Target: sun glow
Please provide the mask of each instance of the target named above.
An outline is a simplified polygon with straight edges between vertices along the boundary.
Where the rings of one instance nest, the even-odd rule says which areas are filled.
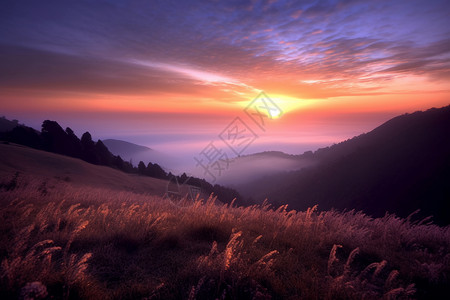
[[[308,102],[301,99],[291,97],[283,95],[271,95],[270,93],[266,93],[268,97],[274,105],[269,105],[270,109],[261,105],[260,109],[260,113],[264,114],[268,117],[272,119],[276,119],[281,117],[287,113],[291,113],[304,107],[309,105]],[[239,101],[233,102],[243,108],[245,108],[251,103],[253,99],[248,101]]]
[[[283,95],[272,95],[274,96],[269,95],[270,99],[279,107],[279,110],[270,110],[269,115],[270,113],[270,117],[274,119],[279,118],[284,114],[293,112],[301,108],[305,105],[305,101],[303,101],[300,99],[295,98]]]
[[[268,111],[268,114],[271,119],[276,119],[280,117],[281,117],[282,113],[282,111],[278,109],[272,109]]]

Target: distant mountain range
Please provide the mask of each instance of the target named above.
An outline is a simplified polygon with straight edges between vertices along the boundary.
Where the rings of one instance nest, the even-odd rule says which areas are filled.
[[[121,140],[113,139],[107,139],[102,141],[114,155],[119,155],[126,161],[132,161],[136,166],[141,160],[146,164],[150,162],[157,163],[164,167],[165,169],[169,169],[173,167],[173,165],[176,160],[168,155],[148,147],[136,144]]]
[[[415,217],[425,217],[433,214],[433,220],[439,224],[450,224],[450,106],[438,109],[434,108],[426,111],[402,115],[392,119],[370,132],[330,147],[300,155],[304,159],[310,158],[315,163],[301,170],[270,175],[255,181],[234,187],[243,195],[253,197],[258,203],[268,197],[270,202],[279,205],[288,203],[290,208],[303,210],[318,203],[320,209],[327,210],[332,208],[361,210],[375,217],[383,216],[387,211],[405,217],[420,208],[420,213]]]

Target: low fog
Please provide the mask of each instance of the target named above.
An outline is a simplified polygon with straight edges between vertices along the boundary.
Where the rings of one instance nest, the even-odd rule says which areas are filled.
[[[223,171],[221,175],[217,177],[216,183],[226,186],[233,187],[239,189],[239,187],[246,184],[267,176],[301,169],[310,166],[314,164],[314,160],[294,155],[290,155],[280,152],[264,152],[255,154],[238,157],[231,160],[228,169]],[[204,178],[201,169],[197,169],[198,174],[193,175]]]

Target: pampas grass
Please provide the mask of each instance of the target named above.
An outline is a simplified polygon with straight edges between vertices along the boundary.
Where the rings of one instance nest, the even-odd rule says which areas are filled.
[[[79,186],[57,179],[39,179],[15,176],[13,189],[1,189],[0,208],[0,299],[16,298],[34,291],[51,298],[74,299],[271,299],[381,299],[430,298],[446,291],[450,274],[450,228],[430,224],[428,220],[401,219],[393,215],[373,219],[360,212],[350,211],[342,213],[334,211],[318,212],[315,206],[304,212],[291,210],[286,206],[272,208],[268,202],[248,207],[220,204],[213,195],[207,199],[196,198],[190,206],[177,206],[168,199],[157,196]],[[44,185],[47,193],[41,193]]]

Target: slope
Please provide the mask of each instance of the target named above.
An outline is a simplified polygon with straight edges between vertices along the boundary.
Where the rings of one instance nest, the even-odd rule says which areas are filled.
[[[10,178],[17,172],[24,175],[44,179],[57,179],[69,182],[74,185],[80,185],[106,188],[114,190],[121,190],[158,195],[164,195],[167,185],[167,181],[149,177],[125,173],[109,167],[93,165],[78,159],[34,149],[19,145],[2,143],[0,146],[0,178],[5,179]]]
[[[450,105],[443,108],[403,115],[392,119],[370,132],[339,144],[316,152],[313,157],[321,162],[304,170],[287,173],[283,175],[269,176],[250,185],[249,189],[258,187],[254,194],[258,201],[268,197],[270,201],[279,204],[289,203],[291,208],[304,209],[317,203],[321,209],[359,209],[373,216],[382,216],[388,211],[405,217],[417,209],[421,210],[421,218],[432,214],[436,222],[442,224],[450,224]]]

